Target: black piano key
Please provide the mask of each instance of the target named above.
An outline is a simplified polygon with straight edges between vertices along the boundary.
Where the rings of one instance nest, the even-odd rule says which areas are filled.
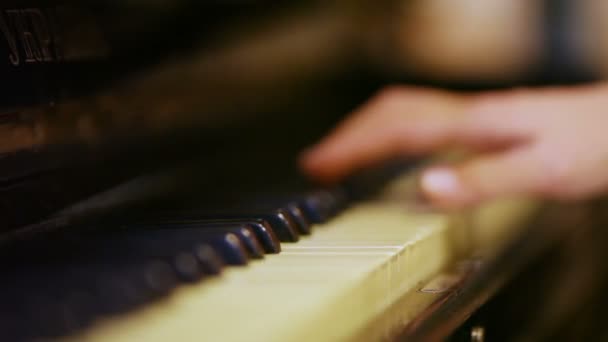
[[[202,262],[196,255],[196,249],[200,243],[193,241],[178,241],[176,237],[169,236],[161,237],[152,237],[127,235],[123,236],[115,236],[119,234],[112,234],[112,236],[98,236],[94,235],[74,238],[71,245],[79,244],[78,248],[89,248],[95,255],[91,257],[91,262],[117,264],[126,260],[133,261],[140,260],[143,262],[154,259],[159,259],[169,264],[182,280],[189,281],[194,281],[198,280],[204,276],[205,272]]]
[[[203,230],[178,226],[180,229],[154,230],[147,230],[119,233],[95,238],[96,241],[108,240],[106,244],[115,248],[126,243],[127,251],[135,257],[150,256],[167,256],[175,260],[179,259],[183,260],[184,253],[190,254],[196,258],[203,266],[212,270],[211,274],[216,274],[220,271],[223,264],[222,255],[227,255],[219,249],[226,243],[212,244],[230,232]],[[243,241],[239,239],[236,244],[237,254],[243,249],[247,255]],[[215,249],[215,254],[210,251]],[[174,225],[170,228],[176,228]]]
[[[194,254],[197,258],[201,264],[202,269],[206,274],[215,275],[220,275],[225,265],[225,262],[217,252],[217,251],[207,244],[198,244],[194,250]]]
[[[90,296],[79,303],[68,305],[63,309],[75,315],[74,309],[86,313],[93,318],[104,315],[128,312],[168,294],[179,285],[180,281],[171,266],[163,260],[151,260],[143,263],[135,264],[130,267],[117,269],[112,265],[92,265],[88,268],[79,267],[70,269],[68,274],[63,275],[66,285],[65,289],[56,289],[54,293],[63,293],[64,303],[68,303],[74,293],[83,292]]]
[[[70,279],[83,279],[83,283],[78,283],[78,280],[73,280],[75,284],[88,289],[92,281],[94,281],[93,293],[105,303],[99,303],[105,306],[107,311],[124,312],[167,294],[179,285],[178,275],[168,262],[158,259],[152,259],[142,262],[134,263],[126,267],[116,268],[116,265],[109,264],[93,265],[87,268],[80,266],[70,270]]]
[[[137,259],[150,257],[150,255],[172,255],[169,261],[180,259],[180,253],[187,251],[192,253],[196,260],[205,262],[200,266],[214,273],[220,273],[222,264],[239,265],[246,265],[250,259],[245,246],[235,233],[220,231],[205,231],[197,230],[195,234],[176,233],[172,231],[168,234],[159,229],[155,231],[142,232],[138,234],[124,234],[125,236],[114,236],[110,238],[101,238],[103,245],[109,249],[101,258],[123,259],[133,258]],[[173,249],[167,250],[165,245],[177,245],[183,248],[177,252]],[[175,267],[176,271],[182,267]],[[175,265],[172,261],[169,265]]]
[[[295,242],[299,241],[299,234],[294,221],[290,214],[283,209],[279,209],[270,211],[257,210],[233,212],[224,209],[215,211],[207,210],[192,210],[180,212],[174,212],[166,213],[165,217],[182,217],[178,220],[196,220],[202,222],[207,222],[211,223],[218,222],[256,222],[261,223],[266,222],[280,241],[287,242]]]
[[[331,188],[314,190],[309,192],[299,193],[259,194],[237,202],[228,202],[218,209],[204,208],[200,208],[200,213],[206,213],[215,211],[219,214],[258,213],[266,213],[276,211],[280,211],[285,213],[293,223],[296,230],[302,235],[311,234],[312,223],[323,223],[347,207],[349,203],[349,192],[344,184]],[[218,204],[208,204],[216,208]]]
[[[162,258],[167,261],[175,269],[182,279],[191,281],[200,279],[204,275],[217,275],[221,273],[226,263],[220,254],[208,241],[211,235],[206,235],[196,234],[196,236],[181,230],[178,234],[170,235],[156,235],[148,233],[138,236],[127,236],[123,237],[131,255],[136,258],[149,258],[151,257]],[[115,248],[117,244],[116,241],[109,241],[109,245]],[[113,257],[122,257],[119,253]]]
[[[289,212],[283,209],[278,209],[271,212],[264,213],[260,213],[243,211],[242,213],[235,213],[236,217],[247,218],[261,218],[268,221],[281,241],[291,242],[295,242],[299,241],[300,234],[292,216]]]
[[[282,212],[289,217],[298,233],[302,235],[307,235],[311,234],[311,224],[300,206],[300,204],[295,201],[285,201],[270,197],[262,198],[228,206],[229,210],[236,213],[241,212],[251,212],[255,211],[264,212],[269,212],[278,211]]]
[[[214,227],[209,227],[205,230],[211,231],[224,232],[229,232],[234,234],[239,237],[239,238],[245,247],[249,255],[253,258],[259,259],[264,258],[265,253],[263,248],[260,243],[256,235],[250,227],[244,225],[242,226],[236,226]]]
[[[227,264],[239,266],[248,264],[249,258],[246,249],[237,235],[233,233],[219,233],[215,234],[210,234],[208,238],[205,239],[205,242],[210,244],[222,257]]]
[[[322,203],[319,198],[311,196],[306,196],[300,199],[301,207],[303,211],[312,223],[322,223],[326,221],[330,217],[329,210],[327,210],[327,206]]]
[[[238,235],[230,232],[207,230],[189,230],[185,233],[181,228],[179,233],[173,236],[176,232],[170,231],[171,234],[163,234],[161,230],[144,232],[137,236],[131,236],[127,238],[134,244],[141,243],[150,246],[165,243],[175,243],[176,240],[182,243],[190,243],[196,251],[199,244],[204,244],[209,245],[226,264],[233,265],[246,265],[249,260],[249,255],[245,246]]]
[[[265,253],[276,254],[281,251],[281,247],[280,242],[270,225],[264,220],[230,221],[218,221],[192,220],[187,222],[190,224],[194,224],[198,227],[207,228],[238,225],[243,225],[249,228],[255,235],[261,247],[264,249]]]
[[[131,232],[116,234],[112,238],[110,245],[115,246],[119,243],[125,243],[135,248],[139,245],[142,251],[132,252],[134,254],[145,253],[148,251],[152,251],[156,248],[161,251],[166,246],[174,245],[183,248],[193,248],[197,245],[202,243],[207,244],[214,248],[227,264],[236,265],[246,265],[249,260],[249,255],[245,244],[238,235],[232,232],[219,230],[208,230],[188,228],[180,229],[162,229]],[[249,238],[255,238],[253,235]]]
[[[278,209],[271,212],[249,212],[245,211],[236,213],[232,213],[226,214],[220,213],[213,215],[213,217],[223,219],[251,219],[260,218],[269,222],[275,233],[281,241],[290,242],[295,242],[299,241],[300,235],[293,218],[285,209]]]
[[[297,195],[292,201],[296,201],[304,214],[311,223],[324,223],[343,209],[346,205],[346,200],[338,190],[329,191],[331,190],[318,190],[307,194]]]
[[[210,275],[219,274],[225,264],[220,255],[206,242],[201,240],[183,241],[176,241],[176,239],[186,237],[167,237],[151,241],[139,242],[135,241],[136,246],[133,251],[140,257],[145,255],[160,256],[159,251],[165,250],[172,256],[164,258],[177,272],[182,280],[191,281],[196,281],[206,275]],[[142,239],[152,239],[152,237],[143,237]]]
[[[172,265],[176,270],[179,275],[189,280],[197,280],[203,276],[204,272],[200,266],[197,258],[191,251],[185,252],[181,251],[176,254],[173,259]]]
[[[276,235],[270,226],[267,222],[262,220],[256,221],[246,221],[246,225],[252,230],[257,237],[261,245],[264,249],[266,253],[272,254],[276,254],[281,251],[281,247],[280,242]]]
[[[114,272],[110,270],[94,267],[90,270],[85,270],[81,269],[72,271],[72,278],[86,279],[78,285],[84,287],[90,290],[98,300],[97,304],[99,312],[103,314],[110,314],[127,312],[169,293],[171,289],[175,287],[178,282],[176,277],[172,275],[170,266],[166,263],[156,261],[152,261],[142,266],[140,271],[135,270]],[[91,280],[95,280],[93,285],[91,288]]]
[[[312,226],[311,222],[301,207],[297,202],[288,202],[284,207],[292,216],[299,229],[299,232],[304,235],[309,235],[312,231]]]
[[[246,249],[250,257],[259,259],[264,257],[264,250],[261,245],[257,236],[249,225],[239,224],[219,224],[211,225],[183,222],[175,222],[163,223],[155,222],[157,223],[145,224],[126,225],[121,228],[128,230],[139,230],[144,229],[143,235],[150,231],[159,230],[168,231],[168,234],[172,234],[195,241],[200,238],[208,236],[209,233],[217,234],[222,232],[226,233],[230,232],[238,236]]]
[[[173,270],[170,264],[162,260],[151,260],[144,266],[142,279],[146,287],[158,293],[164,293],[175,287],[178,283]]]
[[[205,272],[197,257],[195,256],[194,252],[189,250],[187,251],[182,250],[180,251],[174,251],[174,255],[169,258],[163,258],[164,263],[170,267],[178,275],[181,280],[190,282],[199,280],[205,276]]]
[[[41,291],[51,293],[55,296],[63,295],[70,289],[93,290],[103,292],[113,288],[126,295],[134,295],[141,299],[164,294],[175,287],[180,283],[176,273],[171,264],[161,259],[135,260],[126,260],[122,262],[111,260],[106,262],[95,260],[83,259],[67,264],[38,265],[30,266],[23,271],[13,273],[15,278],[12,284],[18,286],[17,291],[31,290],[35,292]]]
[[[289,218],[292,221],[295,228],[301,235],[307,235],[311,234],[311,222],[297,201],[289,200],[283,200],[271,197],[265,197],[253,200],[243,204],[233,205],[229,207],[232,212],[251,212],[252,210],[266,212],[277,210],[283,211]]]
[[[147,223],[139,223],[131,225],[124,225],[122,229],[136,229],[140,228],[153,229],[182,229],[186,228],[191,229],[217,230],[228,229],[232,229],[244,227],[253,232],[257,241],[249,242],[250,246],[249,248],[251,253],[260,246],[264,252],[274,254],[279,253],[281,249],[280,242],[276,236],[268,223],[262,220],[253,221],[225,220],[209,220],[185,219],[170,219],[158,220]]]
[[[84,258],[73,260],[58,260],[68,262],[48,263],[36,263],[37,259],[25,260],[22,266],[30,266],[30,273],[26,272],[27,268],[20,268],[21,277],[14,287],[23,290],[25,294],[39,293],[43,298],[60,299],[53,303],[37,300],[24,308],[22,316],[27,320],[41,321],[40,326],[35,329],[37,336],[58,336],[89,321],[83,313],[83,321],[74,320],[76,306],[66,304],[74,291],[87,291],[97,298],[96,309],[91,311],[109,314],[124,312],[135,308],[171,291],[178,283],[176,272],[185,273],[184,268],[192,270],[192,259],[186,261],[178,254],[174,263],[167,262],[166,258],[154,259],[149,256],[173,255],[176,243],[183,245],[187,240],[190,245],[197,244],[194,255],[200,260],[206,260],[209,274],[221,271],[221,262],[215,250],[223,253],[222,257],[233,264],[242,264],[247,260],[240,242],[236,234],[224,231],[197,233],[198,237],[211,243],[203,246],[196,241],[188,241],[191,236],[180,230],[180,234],[148,234],[145,238],[131,234],[112,234],[112,236],[80,236],[62,239],[63,247],[88,250]],[[87,312],[86,304],[76,308],[80,311]],[[36,307],[44,304],[46,309],[37,311]],[[160,244],[165,241],[169,248]],[[150,250],[156,246],[159,250]],[[44,321],[43,317],[52,317]]]
[[[2,310],[12,313],[16,320],[26,322],[29,330],[28,337],[35,338],[44,338],[61,336],[88,324],[101,314],[108,314],[126,312],[161,296],[168,294],[178,283],[176,276],[170,265],[162,260],[150,260],[143,263],[130,261],[126,264],[100,264],[83,260],[78,260],[71,264],[40,264],[17,270],[2,285]]]
[[[205,241],[213,237],[209,233],[192,235],[185,231],[168,231],[163,234],[153,234],[141,232],[137,234],[119,234],[115,232],[111,234],[73,234],[50,240],[48,244],[39,243],[33,243],[26,247],[18,249],[12,256],[12,264],[17,265],[31,264],[35,265],[42,260],[69,265],[74,263],[73,257],[78,257],[91,263],[121,264],[127,261],[132,262],[145,262],[155,258],[164,260],[170,264],[182,280],[195,281],[207,274],[218,274],[222,270],[224,262],[220,256]],[[214,236],[222,232],[214,232]]]

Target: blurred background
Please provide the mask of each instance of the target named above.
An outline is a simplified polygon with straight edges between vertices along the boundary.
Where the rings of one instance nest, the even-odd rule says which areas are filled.
[[[594,0],[573,1],[561,0],[467,1],[436,0],[418,1],[403,1],[399,8],[399,13],[392,29],[393,45],[384,50],[378,48],[377,55],[386,57],[382,60],[394,70],[413,78],[434,82],[461,83],[495,83],[572,82],[589,80],[601,77],[606,74],[607,26],[608,7],[604,1]]]

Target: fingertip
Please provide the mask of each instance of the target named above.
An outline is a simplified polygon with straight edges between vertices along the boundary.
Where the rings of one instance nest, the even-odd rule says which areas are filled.
[[[299,155],[297,161],[300,168],[301,169],[308,174],[314,174],[321,164],[322,165],[317,148],[315,146],[304,149]]]
[[[435,167],[424,171],[420,179],[419,186],[421,191],[424,196],[435,205],[444,208],[458,208],[467,206],[473,203],[475,199],[472,193],[465,186],[455,169],[448,167]]]
[[[302,151],[298,158],[298,164],[300,169],[308,176],[321,183],[328,183],[332,181],[331,166],[327,158],[327,153],[318,146],[313,146]]]
[[[460,191],[461,187],[460,182],[456,174],[452,169],[445,167],[437,167],[428,170],[423,173],[421,180],[421,187],[427,192],[431,194],[452,194]]]

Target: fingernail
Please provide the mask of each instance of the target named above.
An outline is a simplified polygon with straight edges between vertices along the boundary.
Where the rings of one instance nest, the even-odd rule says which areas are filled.
[[[421,185],[424,192],[431,195],[443,197],[446,196],[453,197],[457,196],[462,189],[460,182],[457,175],[453,170],[446,168],[437,168],[426,171],[422,176]]]

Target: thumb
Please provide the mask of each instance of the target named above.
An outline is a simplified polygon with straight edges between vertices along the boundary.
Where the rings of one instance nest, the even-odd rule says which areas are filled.
[[[459,165],[451,166],[441,166],[433,167],[423,172],[420,182],[421,191],[433,204],[446,208],[455,208],[472,205],[482,201],[504,196],[519,194],[529,194],[538,192],[542,185],[545,177],[542,166],[533,148],[520,148],[503,152],[480,156]]]

